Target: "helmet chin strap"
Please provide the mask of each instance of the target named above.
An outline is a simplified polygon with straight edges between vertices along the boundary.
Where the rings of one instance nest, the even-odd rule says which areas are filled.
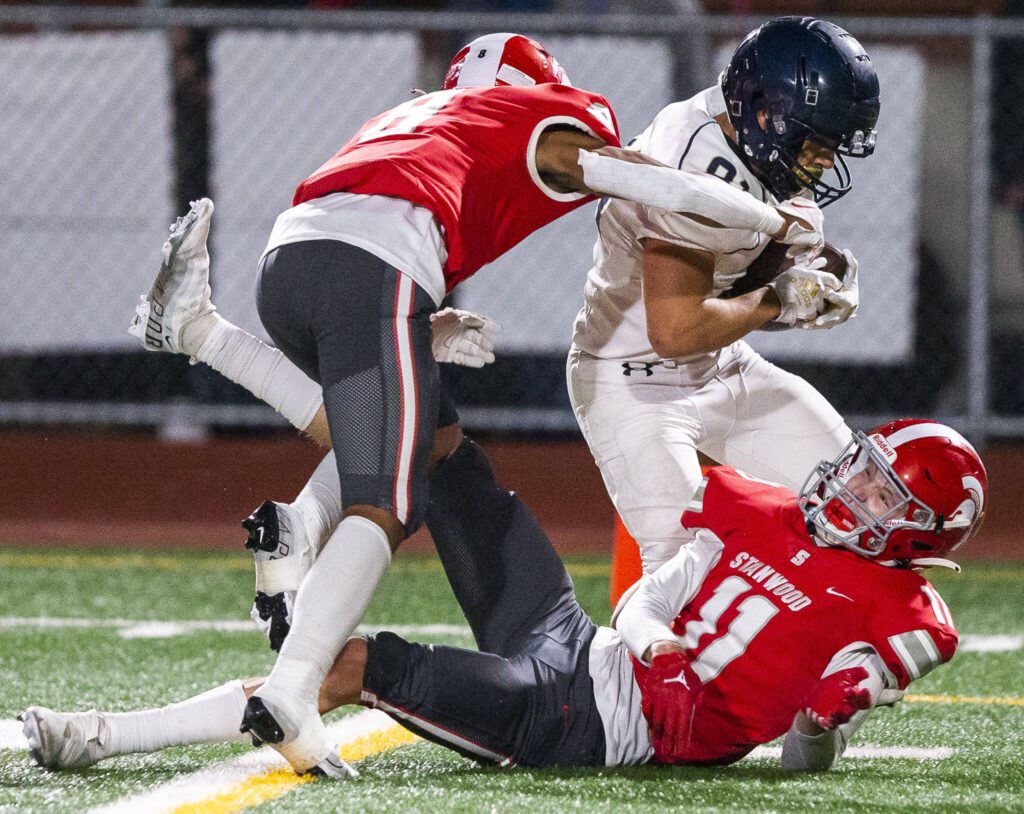
[[[917,570],[932,567],[944,567],[959,573],[962,570],[960,565],[947,559],[934,557],[935,558],[916,558],[909,561],[910,568]],[[907,562],[904,560],[887,560],[883,561],[878,561],[878,564],[889,567],[899,567],[901,562]]]

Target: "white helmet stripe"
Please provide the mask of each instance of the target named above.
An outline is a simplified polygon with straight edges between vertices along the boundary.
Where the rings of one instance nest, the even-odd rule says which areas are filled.
[[[500,33],[482,36],[471,42],[459,76],[457,87],[488,87],[494,85],[502,60],[507,42],[517,35],[513,33]]]
[[[977,497],[978,509],[978,514],[984,510],[984,504],[985,492],[979,480],[973,476],[969,475],[962,476],[962,484],[965,489],[974,492]]]
[[[939,423],[927,422],[928,423],[915,424],[905,427],[887,437],[886,441],[894,449],[905,443],[922,438],[933,437],[942,437],[947,438],[956,443],[964,445],[977,455],[971,444],[959,433],[950,427]]]

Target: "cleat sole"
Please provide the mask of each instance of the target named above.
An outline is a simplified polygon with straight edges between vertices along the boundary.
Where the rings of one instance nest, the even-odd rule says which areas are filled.
[[[284,738],[284,732],[276,720],[259,697],[253,696],[248,701],[243,716],[240,732],[250,733],[254,740],[259,739],[262,743],[273,744],[280,743]]]

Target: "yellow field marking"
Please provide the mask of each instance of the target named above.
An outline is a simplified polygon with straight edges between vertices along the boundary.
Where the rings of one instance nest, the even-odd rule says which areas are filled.
[[[49,553],[5,552],[0,554],[0,567],[45,568],[98,568],[124,570],[128,569],[181,570],[252,570],[252,561],[248,556],[240,555],[188,557],[186,553],[175,557],[134,553],[114,555],[103,553]],[[417,554],[396,560],[392,567],[394,571],[405,569],[423,571],[439,572],[443,570],[439,560],[431,556]],[[608,563],[570,563],[567,567],[571,574],[583,576],[602,576],[609,573],[610,567]]]
[[[909,694],[905,696],[904,701],[910,703],[955,704],[1018,706],[1024,707],[1024,698],[993,696],[964,696],[948,694]]]
[[[191,557],[184,553],[174,557],[136,553],[117,554],[81,552],[72,553],[66,552],[1,552],[0,567],[47,568],[100,568],[121,570],[150,569],[158,570],[247,571],[252,568],[252,561],[244,555],[201,556]],[[1007,566],[1003,567],[975,566],[968,562],[963,575],[940,576],[936,581],[940,585],[956,579],[986,582],[1020,581],[1024,567]],[[392,566],[393,572],[404,569],[433,572],[443,571],[439,561],[431,555],[415,553],[397,559]],[[574,562],[570,560],[566,565],[571,576],[606,576],[610,571],[610,564],[605,562]]]
[[[609,563],[567,563],[566,568],[572,576],[606,576],[610,574],[611,567]]]
[[[231,814],[279,797],[298,786],[313,781],[313,777],[299,776],[287,769],[280,769],[253,777],[207,799],[182,805],[172,809],[166,814]],[[419,740],[418,736],[396,724],[360,737],[342,746],[339,751],[341,758],[352,764],[366,758]]]
[[[373,755],[421,740],[418,736],[397,724],[384,729],[361,737],[341,747],[339,751],[341,758],[349,762],[357,762]]]
[[[187,570],[192,571],[249,570],[253,568],[251,558],[241,555],[229,557],[170,557],[157,555],[153,556],[134,554],[115,555],[99,554],[45,554],[5,553],[0,555],[0,566],[7,567],[38,568],[101,568],[115,570]]]
[[[185,804],[171,809],[167,814],[231,814],[279,797],[300,785],[314,781],[313,777],[296,775],[292,770],[280,769],[265,774],[256,776],[223,792],[203,800]]]
[[[427,559],[415,559],[410,557],[404,560],[400,558],[394,561],[391,567],[392,572],[399,571],[403,569],[416,571],[443,572],[443,567],[438,559],[433,558]],[[607,576],[610,572],[610,563],[592,562],[570,562],[566,563],[566,567],[571,576]]]

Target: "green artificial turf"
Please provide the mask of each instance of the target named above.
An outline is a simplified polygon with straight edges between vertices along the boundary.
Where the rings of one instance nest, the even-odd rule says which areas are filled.
[[[360,780],[352,783],[309,782],[255,808],[262,812],[376,811],[549,812],[713,811],[730,812],[1024,811],[1024,650],[959,654],[952,664],[915,683],[911,692],[926,699],[876,712],[858,734],[855,745],[955,748],[954,757],[938,760],[846,759],[832,772],[811,776],[785,776],[772,758],[748,759],[725,769],[632,768],[599,770],[528,771],[481,768],[438,746],[418,742],[362,760]],[[7,577],[0,598],[0,617],[77,619],[84,627],[0,626],[0,719],[9,720],[30,703],[60,708],[121,710],[169,703],[239,676],[262,674],[272,665],[273,655],[257,632],[200,630],[162,638],[123,638],[120,630],[138,621],[245,620],[251,597],[251,562],[244,554],[140,553],[22,550],[0,551],[0,571]],[[0,750],[0,812],[76,812],[106,804],[250,751],[246,745],[173,748],[154,755],[119,757],[82,772],[48,773],[35,768],[23,750]],[[960,575],[935,573],[935,583],[950,606],[962,634],[1024,635],[1023,565],[977,563]],[[428,555],[399,554],[366,618],[370,625],[465,625],[435,558]],[[598,557],[568,561],[583,605],[600,623],[607,620],[608,563]],[[457,630],[427,639],[469,646],[469,634]],[[988,697],[1017,700],[1018,704],[977,702]],[[936,696],[955,696],[954,703],[936,703]]]

